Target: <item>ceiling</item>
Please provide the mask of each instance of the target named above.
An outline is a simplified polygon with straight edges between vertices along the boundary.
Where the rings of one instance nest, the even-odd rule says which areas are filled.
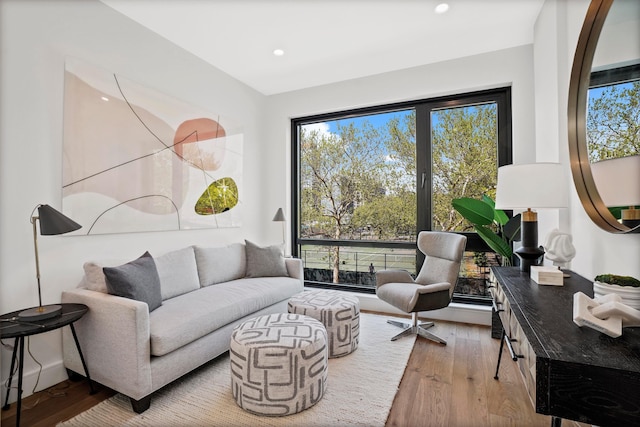
[[[269,95],[468,56],[533,43],[534,24],[545,0],[448,0],[450,8],[445,14],[435,14],[435,6],[443,0],[136,0],[100,0],[106,4],[265,95]],[[277,48],[285,50],[284,56],[275,56],[272,52]]]

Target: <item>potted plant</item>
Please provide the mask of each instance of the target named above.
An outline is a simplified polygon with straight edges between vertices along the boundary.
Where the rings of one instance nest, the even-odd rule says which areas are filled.
[[[640,309],[640,280],[630,276],[625,276],[610,274],[602,274],[595,277],[593,287],[595,297],[600,297],[612,293],[620,295],[623,303],[636,309]]]
[[[493,251],[501,256],[503,266],[512,264],[511,260],[513,256],[512,245],[512,241],[520,241],[520,229],[521,223],[519,214],[510,219],[503,210],[495,209],[495,202],[489,197],[484,194],[480,200],[469,198],[459,198],[452,200],[452,207],[473,225],[475,230],[478,234]]]

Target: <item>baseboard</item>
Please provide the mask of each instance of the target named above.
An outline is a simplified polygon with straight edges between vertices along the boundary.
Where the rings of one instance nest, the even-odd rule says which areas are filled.
[[[419,317],[437,320],[442,320],[465,323],[491,326],[491,306],[486,306],[469,304],[451,303],[447,308],[420,313]],[[358,297],[360,301],[360,308],[363,310],[386,313],[393,315],[401,315],[406,316],[406,313],[379,299],[375,294],[371,294],[348,292],[349,295],[354,295]]]
[[[37,365],[28,371],[23,372],[23,388],[22,399],[34,393],[34,387],[38,384],[35,392],[41,391],[52,386],[64,381],[68,378],[62,360],[59,361],[45,366],[43,366],[41,373]],[[16,367],[16,373],[12,380],[11,388],[11,392],[9,396],[9,403],[13,403],[17,401],[18,376]],[[5,401],[7,390],[5,386],[9,377],[2,379],[1,396],[3,405]]]

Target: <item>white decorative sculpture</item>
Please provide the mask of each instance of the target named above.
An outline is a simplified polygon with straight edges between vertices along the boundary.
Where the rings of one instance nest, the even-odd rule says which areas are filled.
[[[621,302],[621,297],[616,294],[608,294],[604,296],[593,299],[581,292],[574,293],[573,318],[574,323],[581,327],[586,326],[612,337],[616,338],[622,335],[622,327],[629,327],[640,326],[640,311]]]
[[[557,229],[553,229],[547,236],[544,246],[546,254],[545,253],[546,258],[553,262],[553,265],[557,266],[560,268],[567,267],[569,263],[576,255],[576,250],[572,243],[572,237],[570,234],[561,232]],[[569,277],[569,275],[565,273],[565,277]]]

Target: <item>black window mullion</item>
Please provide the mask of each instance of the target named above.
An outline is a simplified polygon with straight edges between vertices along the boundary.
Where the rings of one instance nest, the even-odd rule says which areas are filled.
[[[431,229],[431,195],[432,167],[430,142],[431,136],[431,124],[430,111],[425,104],[421,104],[416,107],[416,169],[417,173],[416,180],[417,215],[416,234],[422,231]]]

